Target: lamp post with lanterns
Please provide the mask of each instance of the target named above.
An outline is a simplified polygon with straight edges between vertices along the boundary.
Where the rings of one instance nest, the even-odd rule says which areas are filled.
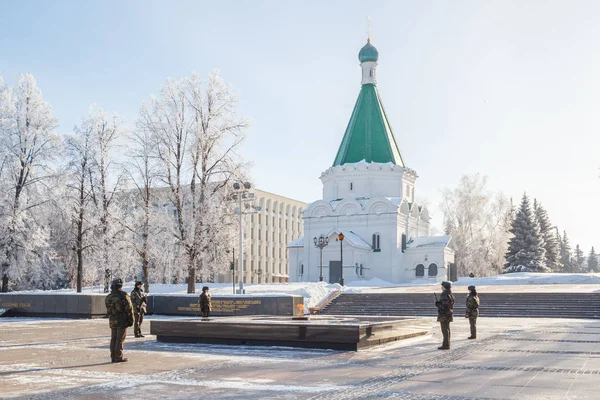
[[[232,193],[229,199],[233,202],[238,203],[234,213],[239,214],[239,251],[238,262],[239,270],[238,275],[239,283],[238,294],[244,294],[243,269],[243,214],[251,214],[260,211],[261,207],[253,205],[255,197],[254,193],[249,192],[252,186],[250,182],[245,182],[241,184],[238,182],[234,182],[233,187],[234,193]]]
[[[327,246],[328,244],[328,237],[324,236],[325,235],[320,235],[318,238],[314,236],[313,240],[315,247],[319,248],[320,250],[320,272],[319,281],[323,281],[323,248]]]
[[[340,232],[338,235],[338,239],[340,242],[340,256],[341,270],[340,285],[343,286],[344,286],[343,266],[343,243],[344,237],[343,233]]]

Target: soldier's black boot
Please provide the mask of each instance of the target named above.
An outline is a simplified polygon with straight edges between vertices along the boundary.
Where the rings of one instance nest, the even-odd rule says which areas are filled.
[[[468,337],[468,339],[475,339],[477,338],[473,336],[469,336],[471,337]]]

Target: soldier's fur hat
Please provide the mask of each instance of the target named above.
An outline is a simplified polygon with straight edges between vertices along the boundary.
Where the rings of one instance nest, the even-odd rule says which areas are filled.
[[[204,286],[202,289],[202,291],[206,291],[210,289],[209,288],[208,286]]]
[[[473,285],[469,286],[468,285],[468,290],[470,291],[474,290],[472,291],[476,290],[476,287]]]
[[[144,283],[141,281],[136,281],[135,283],[135,287],[139,286],[137,285],[141,285]]]
[[[445,288],[446,289],[452,288],[451,287],[451,282],[447,281],[445,281],[441,283],[441,286]]]
[[[111,288],[118,288],[118,289],[122,288],[123,284],[123,283],[122,279],[118,278],[116,279],[114,279],[111,284]]]

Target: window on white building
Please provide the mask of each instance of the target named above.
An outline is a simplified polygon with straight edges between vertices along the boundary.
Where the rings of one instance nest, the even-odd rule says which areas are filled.
[[[423,264],[418,264],[416,267],[415,272],[415,276],[418,277],[424,277],[424,272],[425,268]]]
[[[353,184],[351,181],[350,186],[350,191],[354,190],[353,189]]]
[[[358,277],[364,277],[365,275],[365,271],[364,264],[360,263],[361,264],[357,263],[355,265],[355,272]]]
[[[374,251],[379,251],[380,249],[380,234],[378,233],[374,233],[372,236],[372,246]]]
[[[438,272],[438,268],[436,264],[435,263],[431,263],[428,268],[428,274],[430,277],[437,276]]]

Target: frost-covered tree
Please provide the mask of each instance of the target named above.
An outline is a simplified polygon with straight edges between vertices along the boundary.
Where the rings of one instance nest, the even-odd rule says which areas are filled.
[[[452,190],[446,188],[443,192],[443,200],[440,206],[444,213],[445,232],[453,237],[451,244],[454,250],[459,275],[464,276],[473,273],[479,276],[484,276],[498,273],[502,267],[504,254],[507,246],[510,218],[510,202],[501,194],[493,195],[488,191],[486,178],[478,175],[470,176],[466,175],[461,178],[458,187]]]
[[[569,273],[575,270],[571,257],[571,249],[569,241],[566,230],[563,233],[562,240],[560,243],[560,261],[563,267],[561,271]]]
[[[32,274],[30,267],[41,264],[48,245],[49,232],[47,228],[37,216],[37,210],[47,202],[41,195],[40,187],[53,173],[50,167],[56,150],[60,143],[55,131],[57,123],[50,106],[42,97],[42,93],[31,74],[21,75],[14,90],[4,87],[0,79],[0,185],[2,189],[0,193],[0,274],[2,278],[2,292],[8,292],[11,278],[13,287]]]
[[[117,195],[122,188],[124,173],[116,158],[118,140],[124,135],[124,130],[122,118],[116,114],[108,116],[104,110],[94,104],[90,108],[84,124],[90,130],[93,160],[90,170],[91,192],[91,199],[98,222],[93,235],[95,251],[93,255],[96,272],[92,279],[104,282],[104,291],[108,292],[110,280],[116,272],[118,276],[122,276],[122,270],[131,266],[132,261],[130,249],[125,238],[125,230],[122,224],[124,217],[125,210],[119,203]]]
[[[598,256],[595,252],[595,250],[593,246],[592,247],[588,256],[587,261],[587,266],[588,272],[599,272],[599,269]]]
[[[534,199],[534,211],[536,219],[540,229],[540,233],[543,240],[543,244],[545,251],[545,265],[551,270],[556,270],[559,263],[559,244],[556,238],[555,228],[552,225],[548,216],[547,212],[540,202]]]
[[[513,235],[509,242],[508,251],[506,255],[505,273],[516,272],[548,272],[544,263],[545,251],[539,228],[534,214],[531,208],[528,197],[525,193],[522,198],[521,204],[512,225],[511,232]]]
[[[157,176],[157,168],[156,161],[153,155],[154,140],[152,136],[153,132],[146,129],[142,123],[138,129],[134,130],[129,136],[130,150],[126,169],[129,179],[133,183],[134,187],[130,205],[131,211],[128,216],[127,224],[132,240],[132,246],[140,260],[142,281],[146,292],[149,292],[149,267],[151,259],[150,236],[159,233],[158,229],[153,229],[153,218],[157,211],[152,205],[152,200],[155,196],[155,183]],[[158,228],[161,232],[171,238],[170,232],[165,232],[162,228]]]
[[[574,263],[574,272],[578,272],[579,273],[584,272],[587,270],[586,263],[586,258],[583,252],[580,248],[579,244],[577,244],[573,254],[573,258],[572,259]]]
[[[68,216],[64,205],[66,201],[65,194],[65,182],[62,175],[57,173],[45,180],[43,185],[36,185],[36,197],[45,201],[36,209],[34,217],[37,222],[45,227],[46,237],[46,246],[35,250],[37,256],[24,266],[24,273],[19,289],[40,289],[47,290],[65,288],[69,285],[71,275],[69,269],[70,258],[69,237],[70,228]]]
[[[176,222],[174,233],[180,247],[186,258],[188,293],[195,293],[196,271],[204,274],[210,255],[229,246],[229,241],[215,241],[212,231],[226,228],[219,223],[228,219],[221,207],[215,207],[216,201],[223,201],[223,193],[232,180],[240,176],[243,165],[237,151],[248,123],[236,115],[237,102],[231,87],[224,84],[217,72],[213,72],[205,83],[195,73],[190,77],[177,80],[169,80],[161,89],[160,96],[143,105],[140,112],[138,127],[150,133],[155,143],[154,149],[158,162],[160,179],[169,187],[169,198]]]
[[[84,258],[94,244],[90,237],[94,227],[92,219],[91,201],[92,177],[91,173],[95,156],[94,151],[94,126],[89,117],[83,121],[81,125],[74,128],[74,134],[66,137],[65,144],[67,163],[65,171],[67,182],[67,200],[68,218],[72,225],[70,243],[76,259],[76,289],[78,293],[82,291],[83,281]]]

